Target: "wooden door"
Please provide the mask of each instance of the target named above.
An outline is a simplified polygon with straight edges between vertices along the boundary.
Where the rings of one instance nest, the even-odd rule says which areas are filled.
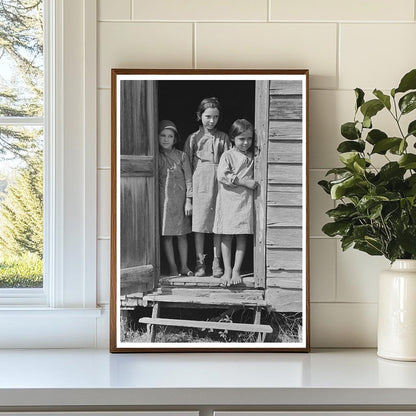
[[[157,105],[156,82],[152,81],[128,80],[120,80],[120,155],[120,217],[119,221],[120,233],[120,283],[121,295],[149,292],[156,287],[159,276],[159,243],[158,220],[158,205],[157,148],[156,144],[157,132]]]

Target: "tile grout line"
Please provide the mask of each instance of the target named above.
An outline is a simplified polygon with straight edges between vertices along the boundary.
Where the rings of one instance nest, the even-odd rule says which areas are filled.
[[[271,0],[268,0],[267,5],[267,22],[271,22]]]
[[[105,24],[108,23],[156,23],[208,23],[212,24],[219,23],[245,23],[249,24],[268,23],[291,24],[301,24],[310,25],[321,24],[328,25],[343,24],[366,25],[383,25],[387,24],[392,25],[414,25],[414,20],[349,20],[301,20],[273,20],[268,18],[264,19],[223,19],[225,20],[218,19],[214,20],[190,19],[186,19],[182,20],[178,19],[113,19],[107,19],[103,18],[97,19],[97,22]],[[132,6],[131,15],[134,11],[134,7]]]
[[[197,67],[197,61],[196,48],[197,42],[196,35],[197,37],[196,31],[197,33],[197,26],[196,28],[197,23],[195,22],[193,22],[192,29],[193,29],[192,36],[192,43],[193,41],[192,48],[192,68],[196,69]]]
[[[336,89],[339,90],[340,84],[340,75],[341,61],[340,63],[341,57],[341,24],[337,22],[337,28],[336,39],[337,45],[336,66],[337,80]]]
[[[133,0],[130,0],[130,20],[133,21]]]
[[[339,240],[336,240],[336,245],[335,243],[333,248],[334,252],[335,268],[335,273],[334,280],[335,278],[334,285],[334,291],[333,296],[335,304],[336,303],[338,303],[338,294],[337,296],[338,290],[338,257],[337,253],[338,253],[337,249],[337,245],[341,243],[340,242]]]

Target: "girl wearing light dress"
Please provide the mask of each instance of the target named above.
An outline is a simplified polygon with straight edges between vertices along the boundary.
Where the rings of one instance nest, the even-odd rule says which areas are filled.
[[[206,272],[204,242],[206,233],[213,233],[216,201],[218,189],[217,176],[217,167],[221,156],[230,146],[228,135],[216,128],[220,115],[221,105],[216,97],[202,99],[197,111],[197,119],[200,124],[199,130],[191,134],[187,139],[184,151],[188,154],[193,174],[193,201],[192,230],[195,234],[196,263],[195,276],[205,276]],[[212,273],[214,277],[221,277],[222,269],[220,265],[221,249],[220,235],[214,235]]]
[[[180,260],[180,275],[189,276],[194,275],[187,266],[188,248],[187,236],[191,231],[191,225],[190,216],[192,213],[192,174],[188,156],[183,152],[173,147],[178,140],[179,136],[178,131],[174,123],[169,120],[162,120],[159,125],[159,181],[160,203],[160,224],[163,246],[169,266],[169,274],[172,276],[178,275],[178,269],[175,261],[173,243],[173,237],[176,236],[178,241],[178,248]]]
[[[254,179],[254,164],[253,155],[251,150],[254,130],[252,124],[244,119],[238,119],[233,124],[230,130],[230,138],[235,146],[222,155],[218,166],[217,175],[219,186],[216,207],[214,229],[214,233],[221,234],[221,246],[224,265],[224,273],[221,279],[222,285],[229,286],[241,283],[241,266],[243,262],[246,250],[247,234],[253,234],[254,224],[254,189],[259,185]],[[231,265],[232,254],[231,250],[233,237],[236,236],[236,249],[234,266]]]

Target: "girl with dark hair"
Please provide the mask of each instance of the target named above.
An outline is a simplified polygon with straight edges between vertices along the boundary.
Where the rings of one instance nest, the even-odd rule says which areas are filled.
[[[217,176],[217,167],[221,156],[230,146],[228,135],[216,128],[220,116],[221,106],[217,98],[211,97],[202,100],[197,110],[197,120],[200,125],[199,130],[191,134],[187,139],[184,150],[188,155],[191,163],[193,175],[193,205],[192,230],[195,234],[196,263],[195,276],[205,276],[206,272],[204,242],[206,233],[213,233],[216,201],[218,189]],[[219,278],[223,272],[220,264],[221,250],[220,235],[214,235],[212,275]]]
[[[160,224],[163,246],[169,266],[169,274],[172,276],[178,275],[178,269],[175,260],[173,244],[173,237],[176,236],[178,241],[178,248],[180,260],[180,270],[179,274],[185,276],[192,276],[193,274],[187,265],[188,249],[187,234],[191,233],[191,225],[190,216],[192,212],[192,175],[189,160],[186,154],[175,147],[179,137],[178,131],[176,126],[171,120],[162,120],[159,125],[159,180],[160,202]]]
[[[241,283],[241,269],[246,249],[247,234],[253,234],[254,222],[254,190],[258,185],[254,178],[254,163],[252,151],[254,129],[252,124],[244,119],[238,119],[233,124],[230,130],[230,138],[235,146],[222,154],[218,167],[217,174],[219,186],[213,232],[221,235],[221,246],[224,265],[224,273],[222,277],[222,285],[229,286]],[[236,235],[236,249],[234,265],[231,268],[232,250],[232,240]]]

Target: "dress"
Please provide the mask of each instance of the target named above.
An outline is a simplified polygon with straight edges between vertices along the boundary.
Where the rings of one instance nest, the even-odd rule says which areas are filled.
[[[204,133],[204,128],[201,126],[199,130],[190,135],[187,139],[184,151],[188,154],[192,169],[193,175],[193,204],[192,227],[192,232],[208,233],[212,233],[214,223],[216,199],[218,190],[217,177],[217,168],[221,155],[230,148],[230,142],[227,134],[218,130],[214,130],[207,134]]]
[[[191,222],[190,217],[185,215],[185,207],[186,197],[192,197],[192,175],[189,160],[185,153],[173,147],[171,152],[166,153],[162,151],[159,154],[159,181],[160,203],[160,224],[161,234],[165,236],[182,235],[187,234],[191,232]]]
[[[251,153],[244,154],[235,148],[233,148],[223,154],[220,161],[217,172],[219,185],[216,208],[214,228],[214,233],[219,234],[252,234],[254,225],[254,191],[244,186],[234,184],[236,178],[241,181],[254,178],[254,161]]]

